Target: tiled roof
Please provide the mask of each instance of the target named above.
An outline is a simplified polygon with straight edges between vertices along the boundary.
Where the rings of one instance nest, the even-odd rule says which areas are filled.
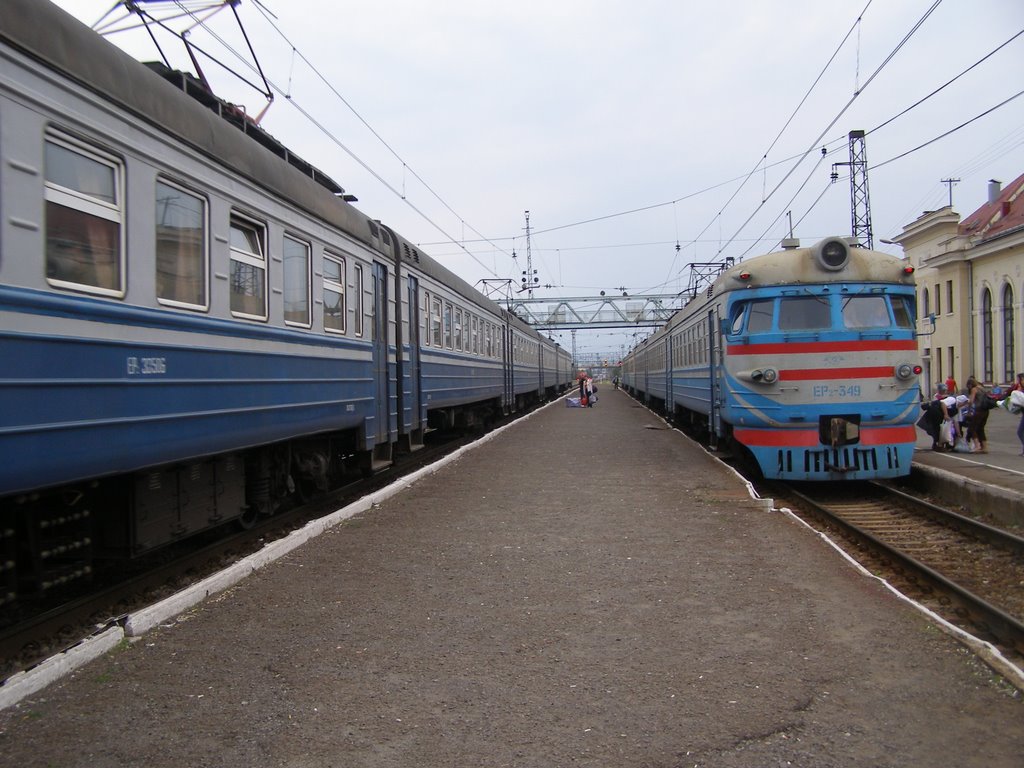
[[[977,238],[983,241],[993,238],[1024,225],[1024,175],[1022,175],[1004,187],[995,201],[986,203],[959,224],[958,234]]]

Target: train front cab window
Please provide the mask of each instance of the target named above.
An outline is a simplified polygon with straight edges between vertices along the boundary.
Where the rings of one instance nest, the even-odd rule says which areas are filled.
[[[70,137],[48,130],[45,140],[44,166],[45,188],[46,277],[51,284],[111,296],[124,297],[123,199],[124,166],[117,158]]]
[[[255,222],[233,214],[230,221],[230,303],[232,314],[238,317],[262,320],[267,319],[266,292],[266,233],[264,228]]]
[[[745,327],[746,333],[758,333],[770,331],[773,325],[774,299],[757,299],[739,302],[732,307],[729,328],[730,335],[737,335],[743,333]],[[695,343],[693,329],[687,329],[686,334],[686,357],[689,362],[695,357],[692,352]]]
[[[831,326],[830,302],[828,296],[801,296],[799,297],[784,297],[780,300],[778,326],[780,331],[795,330],[810,330],[827,328]]]
[[[842,301],[842,313],[843,323],[846,328],[855,329],[888,328],[891,324],[886,298],[881,295],[857,295],[844,297]]]
[[[284,280],[283,291],[285,324],[309,328],[311,324],[310,281],[311,249],[309,244],[286,234],[283,241],[283,254]]]
[[[345,298],[346,262],[344,258],[325,252],[323,260],[323,295],[324,329],[329,332],[344,334],[346,330],[346,318],[347,304]]]
[[[155,187],[155,239],[157,299],[160,303],[184,308],[204,310],[208,309],[208,217],[206,200],[176,184],[159,178]]]

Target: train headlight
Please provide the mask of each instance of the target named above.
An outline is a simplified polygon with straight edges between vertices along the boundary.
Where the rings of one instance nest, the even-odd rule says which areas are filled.
[[[837,238],[829,238],[818,243],[814,248],[817,261],[822,268],[829,271],[838,271],[847,266],[849,259],[849,247],[845,241]]]
[[[898,379],[904,380],[908,380],[920,372],[921,368],[907,363],[904,363],[897,366],[895,370],[895,374]]]
[[[774,369],[770,368],[766,368],[763,372],[763,378],[762,380],[766,383],[774,383],[778,378],[778,372]]]

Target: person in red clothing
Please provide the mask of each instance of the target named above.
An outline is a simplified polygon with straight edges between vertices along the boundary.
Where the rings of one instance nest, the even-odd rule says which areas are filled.
[[[948,393],[955,396],[958,392],[957,393],[958,388],[957,383],[954,377],[950,373],[950,376],[946,378],[945,384],[947,388]]]

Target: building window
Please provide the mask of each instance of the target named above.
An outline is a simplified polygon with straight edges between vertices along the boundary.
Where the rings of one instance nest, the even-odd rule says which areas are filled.
[[[1015,338],[1014,329],[1013,290],[1011,284],[1006,284],[1003,289],[1002,304],[1003,348],[1003,381],[1009,382],[1014,380],[1015,372]]]
[[[356,336],[363,336],[364,314],[363,281],[363,266],[357,263],[354,267],[354,332]]]
[[[309,327],[311,310],[310,295],[310,244],[286,235],[283,242],[284,291],[284,317],[286,324]]]
[[[993,332],[992,299],[990,289],[984,288],[982,295],[982,301],[981,320],[983,367],[982,375],[983,381],[991,382],[993,378]]]
[[[323,286],[324,328],[328,331],[340,333],[344,333],[346,329],[346,312],[347,304],[345,296],[346,268],[346,261],[341,257],[325,253],[323,264]]]
[[[242,317],[265,320],[267,316],[266,301],[266,272],[265,231],[262,226],[238,216],[232,216],[230,222],[230,305],[232,314]]]
[[[953,291],[953,281],[946,281],[946,310],[947,314],[953,314],[954,310]]]
[[[45,143],[44,171],[45,189],[46,277],[51,283],[63,287],[85,288],[91,292],[120,297],[124,295],[123,232],[123,165],[114,157],[69,138],[48,134]]]
[[[157,298],[162,303],[198,309],[207,309],[207,217],[206,200],[166,181],[158,180],[155,188],[156,270]]]
[[[922,293],[921,304],[923,313],[922,318],[927,319],[931,313],[930,308],[930,298],[928,288],[922,288]]]
[[[936,284],[934,293],[935,307],[935,315],[942,315],[940,286]]]

